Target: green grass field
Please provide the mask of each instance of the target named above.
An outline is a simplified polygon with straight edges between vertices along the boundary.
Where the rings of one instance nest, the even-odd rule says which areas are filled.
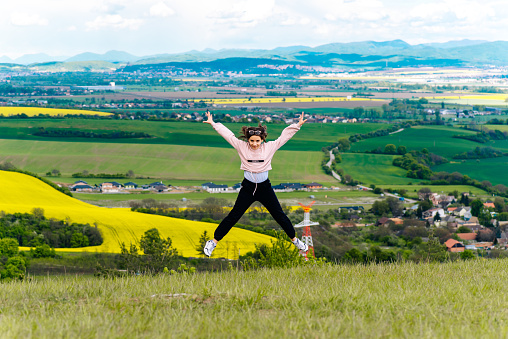
[[[368,184],[382,185],[383,184],[406,184],[410,182],[417,183],[422,180],[408,178],[405,176],[407,171],[401,168],[392,165],[393,160],[396,156],[391,155],[356,153],[344,153],[342,156],[342,163],[338,164],[338,167],[343,169],[345,173],[351,175],[355,179]]]
[[[26,282],[3,283],[0,292],[2,302],[1,335],[8,338],[272,338],[505,338],[508,334],[508,296],[504,291],[508,275],[506,259],[493,260],[477,260],[440,264],[400,264],[316,267],[289,269],[271,269],[249,272],[232,272],[167,275],[104,279],[82,276],[37,277]]]
[[[433,167],[433,171],[459,172],[470,177],[481,181],[485,180],[490,181],[493,185],[502,184],[508,187],[508,157],[502,157],[498,158],[485,159],[473,160],[466,160],[462,162],[458,160],[445,164]]]
[[[204,123],[182,122],[103,120],[73,119],[56,120],[36,119],[24,119],[22,120],[0,120],[0,139],[17,139],[47,141],[83,142],[96,143],[126,143],[149,144],[165,144],[208,147],[219,147],[228,148],[232,147],[209,125]],[[334,124],[306,124],[301,129],[290,141],[283,146],[281,150],[306,151],[320,151],[322,147],[330,144],[345,136],[357,133],[364,133],[388,127],[382,124]],[[69,138],[53,138],[36,136],[32,135],[38,127],[51,128],[61,128],[78,129],[82,131],[113,131],[117,130],[148,133],[154,137],[150,139],[113,139]],[[269,124],[268,129],[268,141],[276,139],[287,125],[281,124]],[[238,136],[243,123],[224,124]]]
[[[443,126],[414,126],[401,132],[382,137],[363,140],[353,144],[352,150],[359,151],[370,151],[380,147],[384,149],[385,145],[390,144],[406,146],[408,150],[419,150],[426,148],[431,152],[445,157],[450,158],[456,154],[471,150],[478,146],[486,147],[486,144],[479,144],[475,142],[467,140],[454,138],[451,136],[456,135],[476,134],[476,132],[461,129],[453,127]]]
[[[170,183],[172,179],[191,180],[197,180],[203,182],[213,181],[218,183],[224,181],[240,182],[243,178],[243,173],[240,169],[240,160],[236,151],[232,148],[166,145],[120,144],[102,144],[82,142],[54,142],[19,140],[0,140],[0,161],[10,161],[17,167],[34,172],[43,174],[55,168],[60,170],[63,176],[69,176],[73,173],[87,170],[93,173],[125,173],[129,170],[133,170],[136,175],[149,176],[155,178],[161,178]],[[320,166],[323,156],[322,152],[279,151],[274,158],[272,164],[273,169],[270,173],[271,180],[278,183],[290,181],[303,182],[334,182],[333,178],[324,174]]]

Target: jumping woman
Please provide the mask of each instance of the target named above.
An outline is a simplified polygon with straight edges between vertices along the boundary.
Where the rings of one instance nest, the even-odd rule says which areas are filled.
[[[244,179],[241,184],[241,188],[234,206],[228,215],[224,218],[215,231],[213,240],[208,240],[204,248],[204,252],[207,256],[211,255],[217,244],[224,237],[243,215],[253,202],[258,201],[265,207],[276,221],[283,229],[298,249],[304,252],[308,252],[308,246],[296,237],[295,229],[289,219],[283,211],[268,178],[268,171],[272,169],[271,162],[275,152],[287,142],[300,128],[306,121],[302,112],[299,122],[285,128],[279,138],[274,141],[266,142],[267,132],[265,126],[251,127],[243,126],[241,130],[242,135],[240,137],[243,141],[235,137],[234,133],[222,124],[214,122],[211,113],[207,111],[206,115],[208,119],[203,122],[209,124],[230,144],[236,149],[241,160],[240,170],[244,170]]]

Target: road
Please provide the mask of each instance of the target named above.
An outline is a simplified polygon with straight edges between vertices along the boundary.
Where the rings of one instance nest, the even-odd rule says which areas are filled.
[[[331,170],[331,164],[334,159],[335,161],[335,157],[332,151],[330,151],[330,159],[328,163],[326,163],[326,167],[327,165]],[[341,178],[336,172],[332,170],[332,176],[340,182],[341,182]]]

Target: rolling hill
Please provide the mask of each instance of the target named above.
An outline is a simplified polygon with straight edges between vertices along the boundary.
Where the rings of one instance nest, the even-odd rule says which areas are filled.
[[[95,222],[103,235],[104,241],[103,245],[74,249],[61,249],[61,251],[84,252],[82,251],[116,253],[120,251],[119,243],[124,242],[128,244],[140,238],[145,231],[152,228],[157,228],[164,237],[171,237],[173,244],[184,257],[198,256],[195,246],[201,234],[206,230],[212,235],[216,226],[215,224],[185,220],[133,212],[128,209],[119,209],[103,208],[90,205],[60,193],[41,181],[30,176],[14,172],[0,171],[0,186],[2,190],[0,197],[0,210],[9,213],[20,212],[25,213],[29,212],[34,208],[44,208],[45,216],[62,220],[68,218],[74,222],[94,224]],[[214,252],[214,257],[236,258],[240,254],[255,250],[254,244],[270,244],[270,237],[241,229],[233,228],[226,238],[220,243]]]

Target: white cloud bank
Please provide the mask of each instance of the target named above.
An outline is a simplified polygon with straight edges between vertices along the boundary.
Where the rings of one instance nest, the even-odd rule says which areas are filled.
[[[102,52],[115,48],[139,55],[184,52],[192,49],[219,48],[272,48],[280,46],[301,45],[314,46],[327,43],[371,40],[380,41],[401,39],[410,43],[439,42],[462,39],[507,40],[508,22],[508,6],[501,0],[248,0],[47,0],[43,2],[32,0],[0,1],[0,55],[9,55],[40,52],[71,55],[85,51]]]

